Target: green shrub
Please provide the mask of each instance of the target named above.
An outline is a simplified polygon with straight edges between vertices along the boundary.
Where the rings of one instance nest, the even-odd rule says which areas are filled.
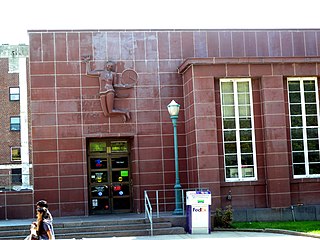
[[[226,228],[230,228],[232,223],[233,217],[232,207],[229,204],[225,209],[217,208],[214,216],[214,227]]]
[[[214,216],[214,227],[222,227],[222,217],[223,213],[221,208],[216,208],[216,210]]]

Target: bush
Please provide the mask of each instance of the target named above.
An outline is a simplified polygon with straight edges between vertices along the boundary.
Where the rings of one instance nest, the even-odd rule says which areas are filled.
[[[225,209],[217,208],[214,217],[214,227],[226,228],[230,228],[232,223],[233,217],[232,208],[229,204]]]
[[[222,217],[223,213],[221,208],[216,208],[216,210],[214,216],[214,227],[222,227]]]

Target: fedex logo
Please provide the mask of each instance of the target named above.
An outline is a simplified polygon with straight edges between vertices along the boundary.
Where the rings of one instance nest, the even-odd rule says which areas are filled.
[[[195,212],[206,212],[207,210],[207,208],[197,207],[199,208],[193,208],[192,211]]]

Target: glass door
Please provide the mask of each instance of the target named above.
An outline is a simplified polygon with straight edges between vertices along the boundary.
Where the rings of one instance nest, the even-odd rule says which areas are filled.
[[[128,156],[123,156],[119,155],[121,156],[112,156],[111,159],[111,174],[112,184],[111,182],[112,190],[112,196],[113,210],[116,211],[130,211],[131,207],[131,196],[130,192],[131,186],[130,187],[129,168],[129,161]]]
[[[97,139],[92,139],[88,141],[88,154],[89,198],[89,204],[90,214],[102,214],[120,212],[131,212],[132,207],[131,192],[131,184],[130,163],[128,142],[123,140]]]
[[[111,212],[110,205],[110,197],[109,166],[107,157],[100,157],[89,157],[90,166],[89,183],[90,199],[91,199],[90,203],[91,209],[94,213],[99,214]]]

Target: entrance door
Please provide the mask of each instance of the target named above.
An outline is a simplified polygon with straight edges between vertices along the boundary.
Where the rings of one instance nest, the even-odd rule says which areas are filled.
[[[131,189],[131,182],[129,150],[130,148],[127,140],[91,139],[88,142],[87,152],[88,152],[89,200],[89,204],[90,214],[102,214],[120,212],[131,212],[132,208]]]

